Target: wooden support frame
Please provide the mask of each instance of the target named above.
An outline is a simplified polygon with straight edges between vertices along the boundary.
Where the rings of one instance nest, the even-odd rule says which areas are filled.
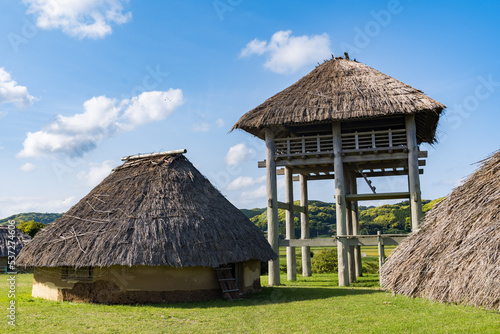
[[[287,201],[286,218],[286,238],[292,240],[290,239],[295,239],[294,222],[294,212],[293,189],[293,181],[291,168],[287,167],[285,170],[285,196]],[[287,272],[287,281],[296,281],[296,258],[295,247],[287,247],[286,250]]]
[[[266,128],[265,131],[266,153],[266,166],[267,188],[267,200],[268,238],[271,247],[279,256],[279,227],[278,212],[277,189],[277,183],[276,166],[274,156],[275,152],[274,141],[274,134],[270,129]],[[271,260],[268,265],[269,277],[269,285],[280,285],[280,270],[279,257],[275,260]]]
[[[351,201],[351,211],[350,213],[352,217],[353,235],[359,235],[359,220],[358,201]],[[354,255],[355,277],[362,277],[362,267],[361,250],[361,246],[354,246]],[[350,191],[351,195],[357,195],[357,179],[355,174],[351,172],[349,175],[350,185]]]
[[[409,199],[410,197],[410,193],[408,192],[394,192],[392,193],[382,193],[358,194],[346,195],[346,200],[349,201],[355,201],[376,200],[397,199]]]
[[[348,249],[348,262],[349,282],[354,283],[356,279],[355,270],[355,246],[350,246],[349,244]],[[352,202],[346,200],[346,210],[347,232],[348,235],[353,235],[352,205]],[[350,177],[349,178],[350,171],[348,165],[344,165],[344,177],[346,197],[351,194]]]
[[[334,171],[336,176],[335,181],[335,195],[336,211],[337,231],[337,235],[347,235],[346,207],[345,190],[343,166],[342,153],[342,148],[341,125],[340,121],[334,121],[332,126],[334,157]],[[338,256],[338,274],[339,286],[349,286],[348,256],[347,239],[343,238],[337,238]]]
[[[377,241],[379,260],[379,270],[385,262],[385,248],[383,239],[381,236],[381,232],[379,231],[377,231]]]
[[[301,238],[302,240],[311,238],[310,237],[309,217],[308,210],[308,198],[307,177],[302,174],[299,175],[300,189],[300,204],[304,209],[300,216],[301,218]],[[312,275],[311,259],[311,255],[310,246],[304,246],[301,248],[302,254],[302,276],[308,277]]]
[[[408,148],[408,174],[410,198],[410,212],[412,228],[412,232],[419,229],[422,212],[421,196],[418,165],[418,155],[419,155],[416,131],[415,114],[410,115],[406,115],[405,118]]]
[[[409,235],[403,234],[383,234],[381,235],[369,235],[337,236],[330,238],[304,239],[293,239],[291,240],[283,239],[279,241],[279,247],[286,247],[290,246],[297,247],[302,247],[306,246],[313,247],[338,247],[338,239],[345,239],[348,246],[378,246],[378,241],[380,237],[383,241],[383,244],[387,246],[397,246]]]

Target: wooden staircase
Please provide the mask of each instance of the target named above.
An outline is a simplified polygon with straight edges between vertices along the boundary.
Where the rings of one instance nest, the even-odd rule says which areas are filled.
[[[215,269],[224,297],[229,301],[242,300],[242,294],[236,284],[236,279],[234,278],[230,267],[220,267]]]

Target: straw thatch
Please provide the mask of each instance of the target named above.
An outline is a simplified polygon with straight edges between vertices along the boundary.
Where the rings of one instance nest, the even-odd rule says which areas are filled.
[[[114,265],[132,266],[137,265],[182,267],[193,266],[218,267],[223,264],[243,262],[251,259],[267,261],[276,257],[260,230],[222,195],[183,155],[162,155],[126,161],[66,213],[37,234],[31,243],[23,249],[17,259],[18,266],[41,267],[69,266],[74,267],[102,267]]]
[[[6,257],[13,254],[9,254],[8,251],[14,251],[15,254],[18,254],[21,250],[31,239],[31,237],[25,234],[16,228],[10,228],[7,226],[0,226],[0,257]],[[14,249],[7,247],[12,244],[12,243],[15,243],[15,247]],[[14,232],[8,232],[12,230]]]
[[[388,261],[381,269],[381,284],[397,293],[409,296],[426,298],[442,302],[467,304],[500,310],[500,150],[483,162],[481,167],[432,210],[427,213],[422,229],[408,237],[391,255]]]
[[[270,98],[260,105],[243,115],[238,122],[234,125],[233,129],[242,129],[264,140],[262,128],[278,125],[287,126],[306,124],[330,123],[334,120],[347,120],[373,118],[384,116],[411,114],[417,114],[417,126],[419,142],[427,142],[432,143],[435,139],[435,132],[439,116],[446,106],[426,96],[423,92],[412,87],[359,62],[338,57],[324,62],[294,84]]]

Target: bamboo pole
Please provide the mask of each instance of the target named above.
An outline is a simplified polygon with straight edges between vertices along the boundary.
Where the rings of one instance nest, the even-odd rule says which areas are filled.
[[[292,171],[290,167],[285,167],[285,195],[288,206],[288,208],[286,211],[286,239],[295,239],[294,224],[293,182],[293,175]],[[287,281],[296,281],[296,258],[295,247],[286,247],[287,269]]]
[[[340,121],[334,121],[332,126],[334,157],[335,188],[336,210],[336,214],[337,234],[342,236],[347,234],[346,208],[345,191],[343,166],[342,157],[342,149],[341,126]],[[339,238],[337,242],[338,256],[338,270],[339,286],[349,286],[348,255],[347,239],[345,238]]]
[[[359,235],[359,223],[358,202],[353,200],[351,203],[351,210],[353,231],[353,235]],[[355,277],[362,277],[362,267],[361,250],[361,246],[354,246],[354,253]],[[353,195],[357,194],[357,179],[355,173],[350,173],[349,175],[350,183],[350,190]]]
[[[416,129],[415,115],[406,115],[405,119],[407,135],[408,157],[408,174],[410,198],[410,206],[412,230],[413,232],[419,229],[420,222],[422,214],[422,209],[420,185],[419,178],[418,155],[418,149]]]
[[[268,240],[275,253],[279,255],[279,226],[278,214],[277,193],[277,180],[275,159],[275,151],[274,134],[270,129],[266,128],[265,130],[266,152],[266,165],[267,187],[267,197],[268,201],[267,206],[268,234]],[[271,260],[268,265],[269,273],[269,285],[280,285],[280,271],[279,256],[278,256],[277,260]]]
[[[308,204],[308,198],[307,179],[304,174],[299,174],[300,190],[300,205],[304,208],[304,212],[301,213],[301,239],[309,239],[310,237],[309,221]],[[312,275],[311,264],[311,254],[309,245],[302,247],[302,276],[308,277]]]

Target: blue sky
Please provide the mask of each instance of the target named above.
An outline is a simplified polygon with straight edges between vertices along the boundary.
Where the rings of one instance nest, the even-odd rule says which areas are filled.
[[[239,208],[265,207],[264,170],[256,168],[265,155],[263,142],[242,131],[228,132],[241,115],[299,79],[332,54],[340,55],[347,50],[351,57],[417,88],[448,106],[438,128],[438,145],[420,147],[429,151],[429,157],[421,180],[423,197],[431,199],[445,195],[475,168],[474,164],[499,148],[500,100],[500,28],[498,24],[500,4],[493,1],[466,2],[462,1],[272,1],[226,0],[204,1],[37,0],[0,0],[0,217],[26,211],[61,212],[73,205],[120,163],[120,157],[132,154],[186,148],[188,158]],[[310,199],[333,201],[333,181],[318,181],[310,185]],[[373,180],[379,191],[402,191],[405,186],[404,178],[380,179]],[[361,191],[369,190],[360,183]]]

